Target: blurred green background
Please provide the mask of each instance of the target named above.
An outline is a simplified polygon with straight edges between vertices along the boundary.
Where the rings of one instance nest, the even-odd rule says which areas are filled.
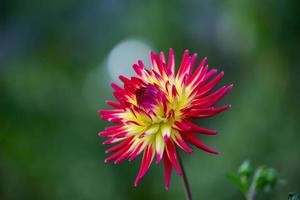
[[[35,200],[70,199],[79,200],[176,199],[185,199],[180,178],[173,172],[170,191],[166,192],[164,188],[162,166],[153,164],[137,189],[132,185],[138,170],[140,159],[130,163],[126,161],[119,165],[103,163],[106,147],[101,144],[104,139],[98,138],[97,133],[110,124],[99,120],[97,109],[108,108],[103,101],[113,98],[110,83],[115,80],[118,74],[132,74],[131,66],[139,57],[149,64],[148,54],[150,49],[157,51],[167,51],[170,47],[174,48],[178,64],[185,48],[193,52],[197,52],[200,58],[207,56],[209,65],[225,71],[225,77],[220,85],[234,83],[234,89],[220,104],[231,103],[233,108],[217,117],[199,121],[205,127],[219,130],[219,135],[211,137],[202,137],[205,143],[221,151],[219,156],[210,155],[202,151],[196,151],[190,156],[183,154],[183,159],[195,199],[220,199],[225,200],[242,199],[242,194],[226,179],[226,172],[235,171],[243,160],[250,159],[254,165],[264,164],[276,168],[287,183],[276,188],[272,194],[261,196],[257,199],[269,199],[276,200],[287,199],[287,193],[291,191],[300,191],[300,122],[299,90],[300,64],[300,34],[299,1],[295,0],[284,1],[276,0],[239,0],[217,1],[210,0],[166,1],[77,0],[73,1],[62,0],[43,1],[1,0],[0,18],[0,200],[26,199]]]

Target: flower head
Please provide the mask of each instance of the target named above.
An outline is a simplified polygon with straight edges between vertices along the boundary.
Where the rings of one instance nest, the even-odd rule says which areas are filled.
[[[99,133],[100,136],[109,138],[102,144],[109,145],[114,143],[118,143],[105,152],[113,154],[104,161],[106,162],[114,161],[115,165],[126,159],[133,160],[141,154],[143,154],[140,169],[134,183],[137,185],[142,177],[146,174],[155,156],[157,165],[162,159],[164,164],[165,182],[166,189],[169,187],[171,171],[172,167],[180,175],[182,175],[182,170],[178,162],[177,147],[181,148],[188,153],[193,153],[187,142],[203,150],[215,154],[219,153],[215,150],[210,148],[201,142],[201,140],[195,134],[202,134],[213,135],[217,133],[215,130],[209,130],[199,126],[189,120],[194,119],[200,119],[213,116],[221,112],[230,108],[230,105],[215,107],[216,103],[226,94],[232,89],[233,85],[224,86],[215,91],[211,91],[214,87],[223,76],[223,72],[217,73],[216,69],[209,70],[206,64],[206,58],[203,59],[195,71],[193,73],[193,68],[195,64],[197,55],[190,56],[188,50],[185,51],[178,72],[175,72],[175,66],[174,51],[170,49],[167,62],[163,52],[158,55],[151,51],[151,70],[147,69],[141,61],[132,66],[138,76],[127,78],[123,76],[118,77],[124,83],[122,87],[112,82],[112,87],[114,90],[114,95],[118,102],[108,100],[106,103],[114,108],[111,110],[99,110],[103,120],[116,123],[116,126],[107,127],[104,131]]]

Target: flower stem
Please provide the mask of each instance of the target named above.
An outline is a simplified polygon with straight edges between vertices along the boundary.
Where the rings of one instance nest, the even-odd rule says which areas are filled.
[[[246,194],[246,199],[249,200],[254,200],[255,194],[256,193],[255,189],[256,185],[255,187],[255,181],[253,180],[250,186],[249,192]]]
[[[249,200],[254,200],[254,195],[256,195],[252,192],[251,192],[247,194],[246,199]]]
[[[187,200],[192,200],[192,195],[188,180],[188,179],[185,172],[184,168],[179,152],[177,152],[178,158],[179,163],[182,171],[182,178],[183,184],[185,191]]]

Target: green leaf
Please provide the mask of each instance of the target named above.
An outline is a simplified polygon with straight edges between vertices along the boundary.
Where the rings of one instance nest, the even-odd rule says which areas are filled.
[[[277,171],[276,170],[272,168],[268,168],[264,166],[261,166],[256,169],[254,173],[250,163],[250,161],[246,160],[241,165],[238,170],[238,173],[233,173],[227,174],[227,176],[231,181],[234,185],[242,191],[246,197],[250,194],[248,193],[254,194],[258,192],[258,191],[269,192],[273,189],[280,180],[279,180]],[[300,199],[292,199],[295,200],[300,200]]]
[[[256,170],[253,181],[257,189],[267,192],[270,192],[275,186],[278,180],[278,176],[277,171],[271,168],[267,168],[263,166],[261,166]]]
[[[249,188],[248,181],[244,179],[241,179],[238,175],[231,173],[226,176],[232,181],[231,182],[235,185],[245,194],[248,192]]]
[[[241,165],[238,170],[239,175],[242,176],[246,176],[244,177],[249,178],[252,174],[252,168],[249,160],[245,160],[247,161],[244,161]]]

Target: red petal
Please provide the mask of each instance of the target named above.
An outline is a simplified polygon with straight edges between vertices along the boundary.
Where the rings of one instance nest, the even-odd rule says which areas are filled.
[[[166,63],[164,52],[160,52],[159,58],[160,58],[161,63],[167,64]]]
[[[217,154],[219,154],[219,152],[203,144],[193,133],[185,132],[181,132],[181,133],[185,140],[186,140],[190,143],[201,149],[210,153]]]
[[[123,154],[128,150],[130,146],[128,145],[125,146],[118,151],[114,154],[107,158],[106,158],[104,162],[107,163],[117,158]]]
[[[175,121],[175,125],[181,130],[185,132],[195,132],[203,134],[212,135],[214,135],[218,132],[215,130],[211,130],[203,128],[197,125],[185,120],[186,121],[178,122],[180,121],[176,122]]]
[[[125,108],[120,104],[111,100],[104,101],[107,102],[105,103],[117,109],[120,109]]]
[[[189,81],[188,84],[192,83],[196,80],[199,80],[202,75],[204,70],[204,66],[207,60],[206,56],[201,62],[196,70]]]
[[[163,157],[164,159],[164,168],[165,182],[165,186],[166,190],[168,190],[170,185],[170,181],[171,173],[172,166],[170,161],[167,155],[165,153]]]
[[[203,118],[210,117],[214,116],[219,113],[229,109],[231,108],[231,105],[224,105],[224,106],[217,108],[213,108],[212,106],[212,109],[208,111],[196,114],[194,112],[194,110],[193,110],[189,113],[186,115],[192,118],[196,118],[199,119]],[[196,113],[198,112],[196,111],[195,111]]]
[[[205,94],[211,90],[219,81],[224,75],[224,72],[223,71],[217,75],[214,79],[204,86],[199,89],[197,97],[198,96],[200,96]]]
[[[160,61],[159,56],[155,53],[151,51],[150,56],[151,64],[153,71],[159,72],[161,75],[163,72],[163,70],[162,65]]]
[[[110,148],[105,151],[106,153],[110,153],[116,151],[120,149],[129,143],[130,143],[133,137],[131,137],[127,139],[114,146]]]
[[[130,157],[129,160],[130,161],[134,160],[141,152],[142,151],[140,151],[143,144],[143,142],[142,142],[138,145],[139,146],[135,148]]]
[[[167,66],[169,72],[170,71],[174,76],[175,72],[175,65],[174,52],[172,48],[169,49],[168,68]]]
[[[190,50],[185,50],[183,56],[180,67],[179,66],[179,70],[177,74],[176,78],[178,78],[182,77],[183,73],[185,73],[190,62],[189,51]]]
[[[193,151],[185,142],[180,136],[175,136],[175,139],[174,140],[179,147],[188,153],[192,153]]]
[[[145,175],[149,168],[154,157],[154,152],[151,145],[149,145],[144,152],[144,154],[142,160],[140,169],[134,183],[135,185],[136,186],[137,186],[142,177]]]
[[[168,140],[166,143],[166,152],[170,161],[172,164],[172,165],[177,173],[178,173],[181,177],[182,173],[180,166],[178,162],[176,150],[176,148],[174,144],[171,140]]]

